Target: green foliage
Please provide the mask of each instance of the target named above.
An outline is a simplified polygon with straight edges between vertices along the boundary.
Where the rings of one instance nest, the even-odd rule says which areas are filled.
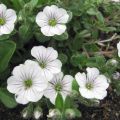
[[[13,95],[12,95],[4,88],[0,88],[0,100],[5,106],[9,108],[13,108],[17,106],[17,104],[14,98],[13,99]]]
[[[62,111],[63,109],[63,103],[64,105],[63,99],[61,94],[59,93],[56,98],[55,103],[56,108]]]
[[[14,42],[10,41],[0,41],[0,72],[2,72],[6,69],[11,58],[15,50],[16,46],[16,44]]]
[[[120,37],[119,32],[120,34],[120,4],[112,2],[105,0],[1,0],[0,3],[3,3],[9,8],[15,9],[18,16],[15,26],[15,30],[9,35],[4,35],[0,36],[0,81],[0,87],[4,87],[0,89],[0,101],[6,106],[13,109],[17,105],[14,99],[14,97],[5,90],[7,77],[15,66],[30,58],[29,54],[32,47],[36,45],[41,45],[53,47],[57,50],[59,54],[58,57],[61,61],[63,65],[62,70],[74,76],[76,72],[80,71],[80,73],[84,71],[86,67],[97,67],[100,71],[102,73],[108,77],[111,81],[112,86],[115,90],[118,95],[120,95],[120,80],[116,81],[112,79],[112,76],[115,71],[120,71],[120,58],[118,58],[116,50],[116,44]],[[66,26],[67,28],[65,32],[61,35],[56,35],[52,37],[44,36],[41,32],[39,27],[36,23],[35,19],[38,12],[42,11],[45,6],[49,5],[53,5],[53,4],[66,9],[68,14],[69,14],[69,18],[68,22]],[[99,104],[94,99],[90,100],[86,99],[81,96],[77,96],[79,92],[79,87],[75,79],[72,84],[72,88],[75,94],[68,96],[64,102],[62,96],[62,95],[58,93],[55,103],[55,107],[62,111],[63,116],[66,109],[71,109],[75,111],[77,117],[81,117],[81,113],[77,104],[76,101],[89,106],[94,106]],[[108,64],[109,60],[115,58],[119,64],[115,66]],[[33,110],[33,105],[30,104],[26,109],[32,114],[33,111],[28,110]],[[109,41],[105,42],[106,38]],[[114,33],[116,35],[113,39]],[[72,98],[76,95],[77,97]]]

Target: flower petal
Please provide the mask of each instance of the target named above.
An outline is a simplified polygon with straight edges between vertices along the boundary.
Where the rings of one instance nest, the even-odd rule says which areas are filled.
[[[120,42],[118,43],[117,43],[118,55],[120,58]]]
[[[52,72],[48,69],[43,69],[43,71],[41,73],[43,77],[46,77],[44,78],[48,81],[52,81],[51,80],[53,77],[53,73],[50,73]]]
[[[50,6],[46,6],[43,10],[43,11],[48,17],[49,18],[54,18],[55,17],[55,13],[58,8],[56,5],[52,5]]]
[[[109,83],[107,82],[107,78],[103,75],[99,75],[94,81],[94,88],[98,88],[104,90],[105,90],[109,87]]]
[[[78,72],[75,76],[75,78],[80,87],[85,87],[86,83],[86,75],[87,74],[83,73]]]
[[[46,36],[54,36],[55,35],[52,30],[52,27],[50,26],[45,26],[41,28],[41,32]]]
[[[14,27],[14,24],[8,23],[6,21],[6,24],[0,27],[0,29],[1,33],[5,34],[9,34],[13,31]]]
[[[8,78],[7,83],[8,84],[7,88],[9,92],[13,93],[17,93],[17,94],[21,91],[23,91],[24,87],[23,86],[23,82],[20,78],[16,78],[13,76],[12,76]]]
[[[51,28],[51,30],[54,34],[59,35],[63,34],[65,32],[66,28],[66,26],[61,24],[57,24],[56,26]]]
[[[9,23],[14,24],[17,18],[16,13],[14,10],[10,9],[8,9],[7,11],[6,9],[5,18],[7,21],[7,22],[11,22]]]
[[[27,90],[26,91],[26,97],[28,101],[35,102],[39,101],[42,97],[43,96],[43,92],[41,91],[42,92],[37,92],[35,89],[31,88]]]
[[[104,99],[107,95],[107,91],[105,90],[102,91],[98,89],[96,89],[95,91],[94,89],[94,94],[96,99],[100,99],[100,100]]]
[[[44,91],[44,96],[49,99],[50,99],[51,103],[54,104],[55,104],[55,99],[56,101],[57,94],[51,85],[49,83],[49,87]]]
[[[20,93],[22,94],[16,95],[15,94],[15,98],[18,103],[23,104],[23,105],[28,103],[29,102],[26,98],[26,96],[25,92]]]
[[[96,68],[89,68],[89,67],[85,70],[87,70],[87,80],[90,81],[94,81],[99,74],[99,70]]]
[[[46,53],[46,55],[47,61],[51,61],[57,59],[58,55],[58,52],[54,49],[52,47],[48,47]]]
[[[69,16],[66,10],[62,8],[60,8],[56,11],[55,15],[56,13],[56,17],[59,24],[64,23],[64,24],[68,22]]]
[[[31,55],[39,61],[43,61],[45,59],[46,55],[46,48],[43,46],[36,46],[32,48],[31,51]]]
[[[51,71],[53,73],[59,73],[61,70],[62,64],[60,60],[56,59],[57,60],[53,60],[53,61],[48,63],[47,65],[47,69]]]
[[[3,18],[4,13],[5,13],[7,8],[4,4],[0,4],[0,16],[2,16]]]
[[[36,17],[36,23],[41,27],[47,26],[48,24],[49,19],[46,15],[45,13],[41,12],[39,12]]]
[[[95,98],[94,92],[91,90],[89,90],[85,88],[79,88],[79,90],[82,96],[88,99],[92,99]]]

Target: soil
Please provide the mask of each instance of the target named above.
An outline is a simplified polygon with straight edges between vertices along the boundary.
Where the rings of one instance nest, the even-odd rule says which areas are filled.
[[[101,102],[101,103],[99,107],[87,107],[83,105],[80,106],[82,114],[83,117],[78,119],[74,119],[77,120],[120,120],[120,96],[117,96],[115,92],[114,93],[112,89],[110,91],[109,89],[108,96],[102,101]],[[17,108],[13,109],[8,109],[2,105],[0,107],[0,120],[23,120],[23,118],[21,116],[21,112],[24,107],[20,105],[21,106],[17,106]],[[42,118],[44,119],[39,119],[42,120],[46,120],[46,118]],[[28,119],[31,120],[35,120],[33,119]]]

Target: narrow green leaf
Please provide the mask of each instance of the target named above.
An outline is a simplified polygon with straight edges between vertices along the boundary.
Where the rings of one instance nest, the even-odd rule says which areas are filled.
[[[59,92],[56,98],[55,105],[57,109],[62,110],[63,108],[63,99],[61,94]]]
[[[16,44],[14,42],[10,41],[0,41],[0,72],[2,72],[6,69],[11,58],[16,48]]]

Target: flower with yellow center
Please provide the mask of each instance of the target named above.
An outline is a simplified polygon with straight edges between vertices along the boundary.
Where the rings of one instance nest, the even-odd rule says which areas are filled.
[[[41,31],[45,36],[49,36],[60,35],[64,33],[66,29],[66,25],[64,25],[68,22],[69,16],[66,10],[62,8],[59,8],[55,5],[50,5],[52,6],[47,6],[42,10],[44,11],[39,12],[36,17],[36,23],[37,23],[40,28],[41,26]]]
[[[107,79],[104,75],[100,75],[99,72],[100,71],[96,68],[89,68],[88,66],[87,71],[87,75],[84,73],[82,73],[78,72],[75,76],[75,78],[77,82],[80,87],[79,90],[82,96],[88,99],[95,99],[93,98],[98,99],[104,99],[102,98],[106,97],[107,93],[106,89],[108,88],[109,84],[107,81]]]
[[[70,95],[70,94],[72,90],[72,82],[74,78],[70,75],[65,75],[64,77],[62,72],[61,72],[59,73],[55,75],[54,75],[53,79],[49,82],[48,87],[45,91],[44,94],[44,96],[50,99],[51,103],[55,104],[55,101],[58,93],[60,93],[62,96],[64,101],[66,97],[66,96]]]
[[[7,9],[7,8],[4,4],[0,4],[0,36],[6,34],[10,34],[13,30],[15,25],[14,25],[17,18],[16,13],[15,11],[11,9]]]
[[[40,71],[41,71],[37,63],[33,61],[29,60],[28,60],[24,63],[26,64],[22,64],[14,68],[13,73],[12,71],[12,76],[8,78],[7,83],[8,84],[7,87],[8,91],[14,94],[15,94],[16,101],[19,103],[23,104],[27,104],[29,102],[36,102],[42,98],[44,90],[47,88],[48,83],[45,79],[41,74]]]

